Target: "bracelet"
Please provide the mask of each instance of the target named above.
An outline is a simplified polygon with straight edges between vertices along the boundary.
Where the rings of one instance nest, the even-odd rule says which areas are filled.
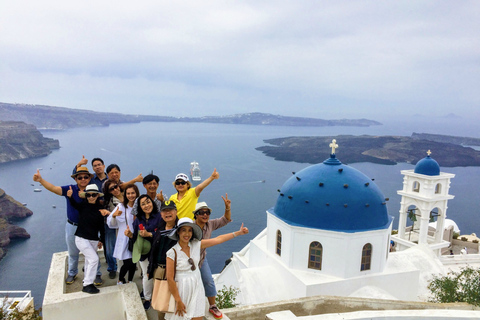
[[[234,232],[233,232],[232,232],[234,239],[236,236]]]

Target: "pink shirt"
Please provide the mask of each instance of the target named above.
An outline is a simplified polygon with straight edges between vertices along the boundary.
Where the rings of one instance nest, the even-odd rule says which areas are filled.
[[[210,239],[213,231],[224,226],[228,224],[232,220],[226,220],[228,219],[224,216],[221,217],[216,219],[209,220],[204,226],[202,232],[203,230],[203,235],[202,239]],[[206,254],[206,249],[201,249],[200,254],[199,268],[200,267],[201,267],[205,258]]]

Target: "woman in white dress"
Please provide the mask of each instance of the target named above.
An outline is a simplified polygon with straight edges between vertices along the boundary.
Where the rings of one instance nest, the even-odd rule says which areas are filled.
[[[210,247],[231,240],[237,236],[247,234],[249,229],[241,225],[240,230],[230,233],[221,235],[215,238],[202,240],[202,231],[199,226],[190,219],[185,217],[180,219],[176,230],[170,237],[179,242],[167,252],[167,263],[166,267],[167,279],[170,291],[174,297],[176,302],[175,313],[166,314],[165,318],[173,320],[198,320],[202,319],[205,313],[205,294],[198,265],[200,258],[200,249]],[[175,267],[175,254],[177,258],[176,272],[174,271]]]
[[[110,228],[114,229],[118,229],[113,256],[119,260],[124,261],[119,273],[119,280],[116,284],[122,284],[127,283],[125,277],[128,271],[128,282],[132,282],[136,267],[132,260],[132,253],[129,249],[129,238],[125,234],[125,230],[127,230],[127,225],[130,230],[133,230],[133,220],[136,218],[131,213],[134,203],[139,194],[139,188],[135,185],[131,184],[126,187],[123,196],[123,202],[119,203],[107,218],[107,223]]]

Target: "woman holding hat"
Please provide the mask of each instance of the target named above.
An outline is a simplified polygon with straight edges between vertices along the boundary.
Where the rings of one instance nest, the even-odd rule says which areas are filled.
[[[154,233],[158,229],[162,219],[155,203],[148,195],[144,194],[137,199],[138,205],[137,216],[133,223],[133,234],[129,227],[125,231],[125,235],[131,239],[134,243],[132,254],[132,260],[134,264],[139,261],[143,274],[142,282],[145,301],[144,302],[144,307],[147,311],[151,305],[151,299],[153,288],[153,279],[148,279],[148,275],[147,271],[149,262],[148,258],[150,251]]]
[[[67,195],[72,206],[78,210],[79,214],[79,220],[77,229],[75,233],[75,243],[78,249],[83,253],[85,258],[83,287],[82,291],[91,294],[100,292],[95,286],[94,282],[99,262],[99,258],[97,252],[97,247],[101,248],[104,238],[104,219],[99,210],[103,207],[98,199],[104,195],[99,192],[96,184],[89,184],[84,191],[79,193],[80,198],[87,198],[79,203],[72,198],[73,192],[71,186],[67,192]],[[100,232],[100,240],[98,235]]]
[[[221,235],[215,238],[202,240],[202,231],[198,225],[188,218],[183,218],[178,221],[178,225],[176,231],[169,237],[178,241],[176,245],[167,252],[167,278],[170,291],[174,297],[176,302],[176,308],[175,313],[166,314],[165,318],[174,320],[187,319],[199,320],[203,318],[205,311],[205,294],[198,265],[200,258],[200,250],[206,248],[217,245],[230,240],[237,236],[247,234],[249,229],[241,225],[240,230],[230,233]]]
[[[177,174],[173,183],[174,188],[177,190],[177,193],[172,195],[169,200],[175,202],[177,209],[177,215],[179,219],[186,217],[192,219],[194,218],[193,213],[196,204],[200,195],[204,188],[208,186],[212,181],[219,178],[219,174],[215,168],[210,177],[206,179],[197,186],[192,188],[192,185],[188,178],[187,174],[181,173]]]

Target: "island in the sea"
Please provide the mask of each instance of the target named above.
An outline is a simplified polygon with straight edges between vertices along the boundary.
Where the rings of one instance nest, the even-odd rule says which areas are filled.
[[[345,163],[368,162],[380,164],[391,165],[401,162],[414,164],[426,156],[426,152],[430,149],[435,159],[444,167],[469,166],[480,166],[480,151],[458,144],[467,138],[434,135],[422,134],[415,134],[411,137],[401,136],[375,136],[363,135],[359,136],[347,135],[312,137],[290,137],[270,139],[263,141],[272,145],[255,148],[276,160],[315,164],[321,162],[330,157],[329,145],[334,138],[339,146],[336,153],[341,155],[341,160]],[[468,138],[468,143],[473,146],[480,142],[479,138]]]

